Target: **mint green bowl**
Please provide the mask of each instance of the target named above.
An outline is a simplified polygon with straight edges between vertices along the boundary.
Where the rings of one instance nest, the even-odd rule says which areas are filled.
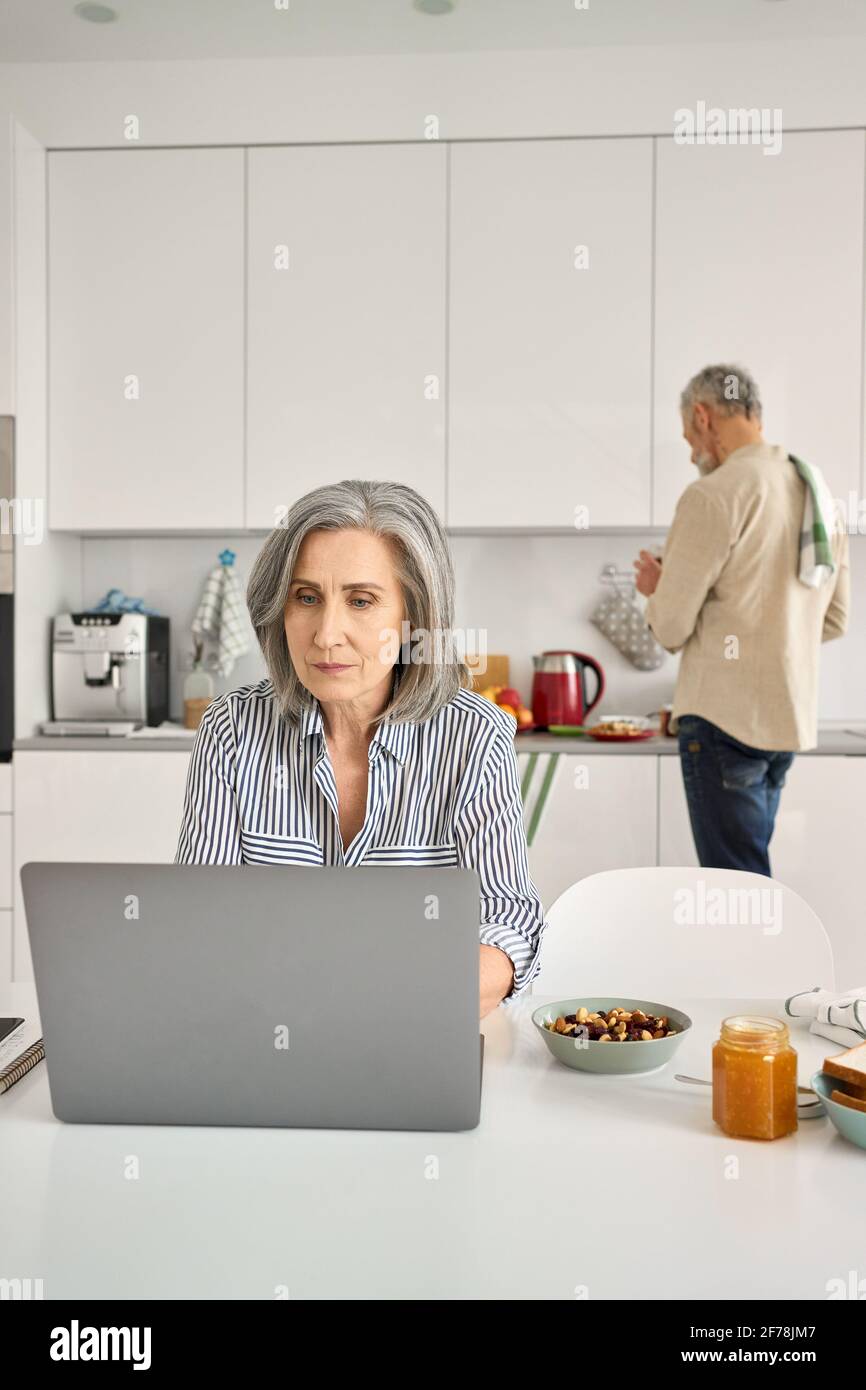
[[[822,1072],[817,1072],[812,1076],[810,1084],[821,1100],[825,1112],[840,1134],[858,1147],[866,1149],[866,1112],[857,1111],[832,1100],[829,1095],[833,1089],[839,1089],[840,1085],[838,1080]]]
[[[633,1074],[655,1070],[667,1064],[674,1056],[692,1022],[684,1012],[663,1004],[621,996],[569,999],[542,1006],[533,1012],[532,1021],[550,1051],[557,1061],[573,1069],[601,1074]],[[544,1026],[545,1021],[553,1022],[557,1017],[577,1013],[582,1006],[590,1012],[606,1011],[619,1005],[631,1010],[638,1009],[658,1017],[666,1016],[678,1031],[672,1036],[659,1039],[619,1043],[594,1041],[555,1033]]]

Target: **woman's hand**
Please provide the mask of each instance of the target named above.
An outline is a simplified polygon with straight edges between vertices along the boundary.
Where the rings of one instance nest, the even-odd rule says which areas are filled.
[[[506,995],[510,993],[514,978],[514,968],[510,958],[496,946],[483,944],[479,946],[480,954],[480,1019],[484,1017],[495,1009]]]

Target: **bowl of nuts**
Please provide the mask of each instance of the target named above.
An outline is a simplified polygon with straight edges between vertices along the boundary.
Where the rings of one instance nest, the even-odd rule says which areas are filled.
[[[627,1074],[655,1070],[670,1061],[691,1025],[691,1019],[679,1010],[651,1001],[608,997],[562,1000],[534,1010],[532,1021],[556,1060],[574,1069],[606,1074]]]

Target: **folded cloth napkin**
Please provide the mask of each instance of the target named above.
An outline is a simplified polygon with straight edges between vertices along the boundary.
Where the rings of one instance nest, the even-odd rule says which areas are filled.
[[[808,587],[817,588],[833,575],[835,568],[830,539],[835,522],[835,504],[823,475],[819,469],[789,454],[788,457],[805,483],[804,509],[800,535],[799,580]]]
[[[120,589],[111,588],[101,600],[84,611],[91,612],[132,613],[140,613],[148,615],[156,615],[156,610],[147,607],[142,598],[134,598],[126,596]]]
[[[192,624],[192,633],[207,637],[218,644],[217,668],[222,677],[230,674],[238,657],[244,654],[249,648],[246,612],[242,591],[235,572],[231,565],[221,563],[211,571],[205,583],[198,610]]]
[[[794,995],[785,1001],[785,1012],[791,1017],[811,1020],[809,1031],[829,1039],[845,1047],[855,1046],[866,1040],[866,985],[844,993],[835,993],[818,987]]]

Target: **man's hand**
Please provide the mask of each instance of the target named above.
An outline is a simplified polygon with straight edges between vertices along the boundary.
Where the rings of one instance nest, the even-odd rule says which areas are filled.
[[[480,1018],[484,1017],[495,1009],[512,988],[514,977],[514,968],[510,957],[498,947],[485,944],[479,946],[480,954]]]
[[[646,597],[652,596],[656,589],[661,573],[662,567],[661,562],[646,550],[640,550],[638,559],[634,561],[636,586],[639,593]]]

